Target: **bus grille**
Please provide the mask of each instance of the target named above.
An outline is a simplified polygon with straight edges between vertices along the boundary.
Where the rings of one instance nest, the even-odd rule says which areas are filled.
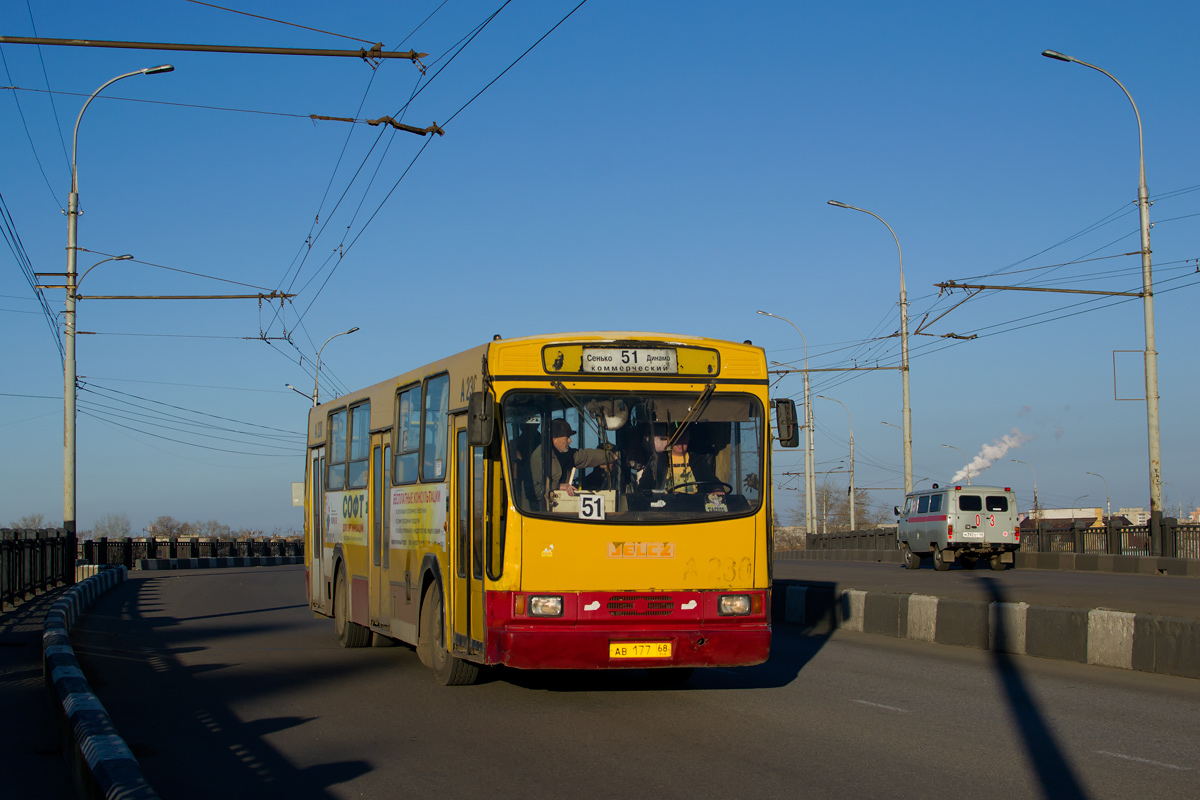
[[[666,595],[627,595],[623,596],[612,596],[607,603],[607,609],[612,616],[659,616],[670,615],[674,609],[674,603],[671,597]]]

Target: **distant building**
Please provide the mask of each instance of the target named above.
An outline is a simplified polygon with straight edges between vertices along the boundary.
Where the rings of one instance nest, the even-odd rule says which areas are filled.
[[[1187,521],[1194,523],[1200,523],[1200,506],[1193,511],[1189,512],[1187,515]]]
[[[1132,525],[1140,526],[1149,524],[1149,513],[1143,508],[1135,507],[1129,508],[1119,508],[1119,514],[1129,519]]]

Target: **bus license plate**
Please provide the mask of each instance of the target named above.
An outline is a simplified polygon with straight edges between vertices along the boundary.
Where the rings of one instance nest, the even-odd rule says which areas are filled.
[[[655,658],[670,658],[673,653],[672,642],[610,642],[609,647],[610,659]]]

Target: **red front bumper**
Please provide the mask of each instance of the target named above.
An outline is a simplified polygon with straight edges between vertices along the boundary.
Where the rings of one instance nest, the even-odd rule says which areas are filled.
[[[500,592],[487,594],[487,662],[523,669],[592,669],[743,666],[765,662],[769,654],[771,634],[769,592],[758,590],[713,592],[541,593],[563,596],[563,616],[556,618],[533,618],[515,613],[514,598],[521,593]],[[671,642],[670,658],[610,658],[611,642]],[[716,614],[719,594],[758,594],[757,612],[735,618]],[[613,612],[613,606],[628,607],[632,598],[633,609]]]

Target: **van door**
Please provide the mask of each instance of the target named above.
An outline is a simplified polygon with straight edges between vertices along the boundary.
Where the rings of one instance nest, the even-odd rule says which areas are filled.
[[[457,415],[454,421],[454,474],[452,488],[450,583],[449,601],[452,624],[452,652],[458,655],[482,655],[484,651],[483,538],[484,510],[486,506],[484,448],[470,448],[467,442],[466,415]]]

